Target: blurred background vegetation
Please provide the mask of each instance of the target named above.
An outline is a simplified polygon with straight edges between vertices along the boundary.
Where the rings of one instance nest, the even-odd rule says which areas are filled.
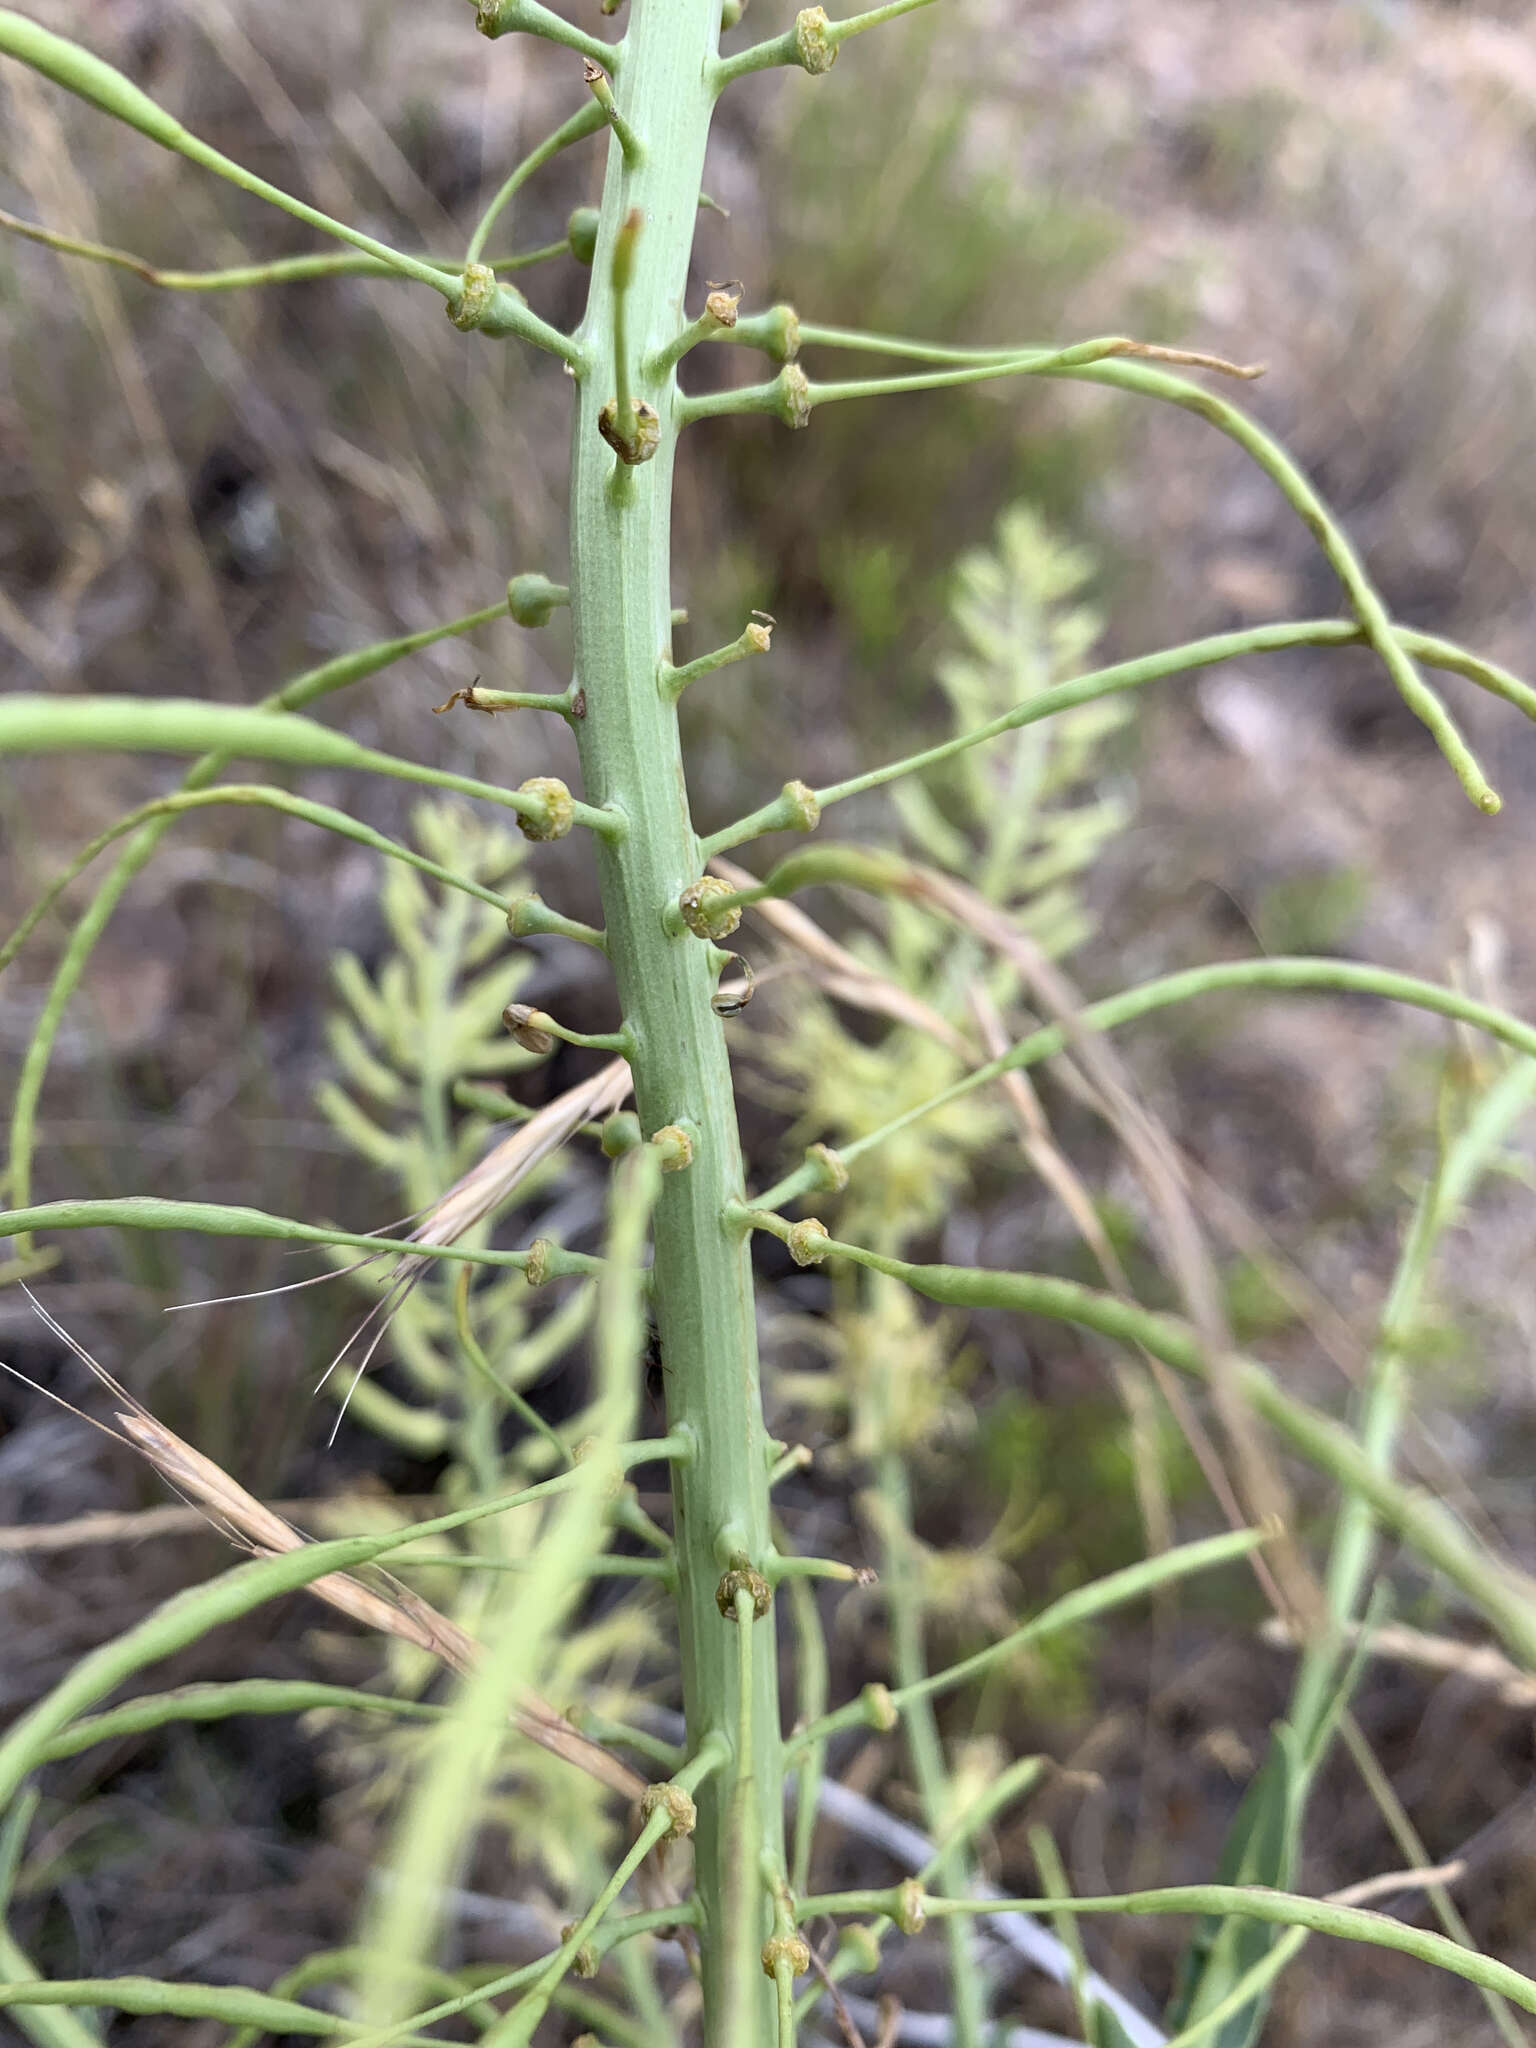
[[[741,279],[748,307],[789,298],[807,318],[953,341],[1045,341],[1120,331],[1270,364],[1252,399],[1344,515],[1395,615],[1536,671],[1536,58],[1528,6],[1468,0],[953,1],[853,47],[828,78],[765,75],[727,97],[712,145],[694,280]],[[9,239],[0,243],[0,677],[8,688],[255,698],[329,654],[493,602],[512,571],[564,572],[566,399],[558,366],[454,333],[435,304],[367,279],[182,296]],[[719,826],[797,775],[824,782],[949,729],[958,565],[1022,505],[1041,658],[1112,659],[1238,623],[1339,609],[1326,569],[1267,483],[1196,422],[1097,391],[1011,384],[822,411],[802,437],[755,419],[707,424],[683,447],[675,557],[680,660],[734,637],[749,606],[777,619],[772,655],[691,690],[684,711],[700,828]],[[1536,742],[1512,711],[1467,689],[1455,700],[1506,806],[1483,821],[1367,658],[1328,652],[1230,666],[1142,697],[1133,720],[1095,733],[1071,795],[1102,817],[1047,936],[1089,994],[1223,953],[1340,950],[1494,993],[1527,1016],[1536,997]],[[332,958],[343,949],[377,974],[410,918],[365,855],[268,816],[208,812],[179,823],[110,926],[61,1039],[43,1109],[37,1196],[180,1193],[371,1229],[398,1213],[396,1180],[360,1169],[338,1121]],[[1122,1050],[1189,1159],[1236,1326],[1313,1397],[1338,1405],[1359,1363],[1445,1101],[1488,1057],[1427,1019],[1331,998],[1208,1008],[1139,1026]],[[507,165],[575,103],[571,60],[520,37],[488,47],[453,0],[316,9],[299,0],[57,0],[32,11],[110,57],[228,154],[400,245],[454,251]],[[65,1901],[28,1939],[60,1973],[193,1970],[261,1983],[350,1925],[384,1789],[378,1748],[266,1721],[161,1733],[62,1765],[29,1882]],[[1018,1670],[949,1734],[1065,1763],[1030,1811],[1056,1828],[1080,1890],[1205,1874],[1290,1676],[1245,1595],[1077,1638],[1051,1665]],[[446,1459],[348,1425],[333,1448],[312,1381],[357,1313],[340,1287],[164,1319],[163,1306],[291,1280],[275,1246],[125,1235],[71,1236],[45,1280],[47,1305],[160,1415],[267,1499],[433,1494]],[[987,1318],[946,1338],[946,1393],[909,1423],[919,1534],[949,1571],[941,1647],[1142,1548],[1131,1436],[1100,1355],[1076,1335]],[[1536,1561],[1529,1155],[1518,1156],[1444,1259],[1416,1400],[1433,1480]],[[1524,1969],[1536,1965],[1530,1706],[1462,1677],[1376,1665],[1358,1712],[1435,1858],[1470,1855],[1460,1901],[1478,1939]],[[299,229],[6,67],[0,74],[0,206],[169,265],[229,264],[308,248]],[[562,689],[569,655],[556,624],[442,643],[336,707],[364,741],[504,779],[575,769],[558,720],[430,715],[460,685]],[[860,1343],[921,1373],[932,1327],[883,1328],[765,1246],[765,1331],[782,1429],[836,1450],[791,1499],[806,1531],[860,1559],[879,1531],[848,1518],[872,1444],[816,1403],[830,1343],[859,1402]],[[201,1537],[0,1552],[1,1708],[19,1708],[84,1648],[222,1555]],[[1381,1951],[1316,1951],[1285,1981],[1269,2041],[1426,2044],[1483,2018],[1470,1994]],[[49,759],[0,770],[6,928],[84,839],[169,783],[164,763]],[[161,1498],[129,1456],[14,1382],[0,1383],[0,1523],[30,1525]],[[919,1239],[925,1255],[1095,1273],[1050,1191],[979,1131]],[[815,1027],[790,981],[766,989],[739,1039],[750,1172],[770,1180],[818,1083],[879,1046],[867,1019]],[[1090,1113],[1043,1082],[1051,1123],[1143,1299],[1161,1301],[1135,1181]],[[1321,1891],[1381,1867],[1385,1836],[1360,1783],[1340,1766],[1309,1834],[1303,1889]],[[177,1679],[313,1669],[315,1614],[293,1607],[203,1647]],[[518,991],[581,1028],[610,1023],[591,953],[542,942]],[[548,243],[595,190],[597,155],[574,150],[527,188],[508,246]],[[15,1073],[64,927],[55,922],[0,983],[0,1067]],[[1164,1993],[1179,1934],[1156,1921],[1095,1935],[1095,1960],[1118,1980]],[[12,1289],[0,1295],[3,1356],[70,1399],[82,1380]],[[598,1162],[579,1160],[529,1195],[577,1243],[601,1214]],[[866,1595],[839,1609],[837,1675],[865,1675],[887,1655],[880,1605]],[[305,787],[408,839],[411,800],[338,774]],[[590,918],[592,883],[570,843],[539,855],[545,898]],[[566,261],[523,280],[539,312],[573,323],[586,275]],[[898,1813],[912,1805],[898,1753],[873,1740],[851,1774]],[[511,1083],[537,1103],[591,1064],[564,1053]],[[1407,1617],[1456,1635],[1457,1613],[1409,1579]],[[895,838],[899,811],[869,798],[837,830]],[[643,1686],[646,1643],[616,1622],[605,1651]],[[1005,1884],[1028,1870],[1022,1824],[988,1851]],[[725,348],[689,365],[694,383],[752,373]],[[552,1368],[533,1396],[557,1420],[580,1401]],[[1162,1474],[1176,1505],[1198,1485],[1171,1441]],[[928,791],[950,830],[968,829],[964,789]],[[337,1669],[367,1671],[372,1651],[329,1638]],[[411,1383],[390,1345],[375,1366],[384,1393]],[[1020,2011],[1049,2025],[1066,2012],[1031,1986]]]

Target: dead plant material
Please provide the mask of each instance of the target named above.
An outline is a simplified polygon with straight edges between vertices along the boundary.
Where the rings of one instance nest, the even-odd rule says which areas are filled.
[[[137,1450],[190,1506],[237,1547],[259,1558],[304,1548],[309,1539],[237,1483],[216,1464],[163,1425],[31,1296],[45,1324],[122,1406],[112,1415],[115,1426],[95,1424]],[[338,1572],[314,1580],[307,1591],[371,1629],[413,1644],[462,1676],[474,1668],[481,1646],[452,1620],[382,1571],[375,1587],[351,1573]],[[525,1692],[509,1717],[519,1733],[633,1803],[645,1791],[647,1782],[601,1745],[584,1736],[535,1693]]]

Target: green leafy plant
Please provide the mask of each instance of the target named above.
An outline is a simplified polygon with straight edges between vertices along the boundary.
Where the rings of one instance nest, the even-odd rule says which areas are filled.
[[[458,1501],[429,1521],[309,1545],[131,1405],[118,1427],[167,1476],[264,1554],[174,1599],[86,1658],[0,1741],[0,1899],[24,1856],[38,1765],[104,1728],[327,1704],[432,1724],[406,1743],[391,1843],[354,1950],[316,1958],[271,1993],[223,1984],[40,1978],[9,1933],[0,1942],[0,2002],[33,2039],[68,2048],[98,2041],[91,2007],[372,2043],[418,2040],[461,2017],[493,2048],[514,2048],[565,2013],[601,2040],[786,2047],[830,2012],[853,2025],[836,1980],[875,1965],[882,1937],[945,1923],[955,2041],[978,2048],[990,2020],[973,1919],[1006,1910],[1055,1921],[1045,1952],[1077,1993],[1086,2039],[1160,2041],[1162,2033],[1086,1969],[1075,1916],[1110,1911],[1196,1915],[1175,2040],[1252,2040],[1275,1977],[1313,1932],[1395,1948],[1536,2011],[1536,1983],[1466,1942],[1292,1889],[1309,1786],[1348,1709],[1379,1527],[1446,1579],[1518,1660],[1536,1662],[1536,1587],[1440,1504],[1396,1476],[1407,1342],[1436,1240],[1529,1095],[1536,1028],[1464,992],[1331,957],[1223,961],[1082,1004],[1057,964],[1086,930],[1074,883],[1120,820],[1098,756],[1127,692],[1237,656],[1364,643],[1486,815],[1499,803],[1425,667],[1453,671],[1536,716],[1536,692],[1457,645],[1395,623],[1314,487],[1251,416],[1176,370],[1246,377],[1241,367],[1111,334],[1074,344],[971,348],[816,325],[785,305],[747,313],[719,286],[690,319],[684,305],[706,143],[718,101],[773,66],[824,75],[847,43],[924,5],[900,0],[833,22],[818,5],[756,43],[739,35],[744,0],[635,0],[626,34],[608,41],[535,0],[481,0],[480,31],[541,37],[581,58],[587,98],[510,173],[457,263],[400,251],[298,200],[211,148],[113,68],[24,15],[0,9],[0,54],[348,247],[346,255],[189,275],[28,225],[66,256],[124,264],[166,289],[205,289],[356,268],[438,295],[469,346],[525,342],[569,371],[573,421],[568,582],[516,573],[505,604],[324,664],[250,709],[186,699],[14,695],[0,704],[6,755],[126,750],[192,757],[187,781],[92,843],[73,873],[125,839],[67,944],[25,1059],[12,1112],[6,1233],[27,1266],[38,1233],[101,1225],[260,1237],[398,1259],[385,1283],[408,1400],[360,1381],[358,1415],[390,1437],[449,1456]],[[818,789],[814,761],[759,810],[701,840],[693,825],[676,706],[686,688],[769,647],[761,618],[715,652],[675,665],[668,539],[678,439],[739,415],[803,430],[822,408],[1025,376],[1076,380],[1179,407],[1245,450],[1314,536],[1343,593],[1344,616],[1256,626],[1080,673],[1094,638],[1080,561],[1017,511],[959,574],[959,649],[940,673],[955,729],[929,748]],[[119,898],[181,814],[215,803],[267,808],[359,842],[398,866],[386,902],[394,956],[374,975],[343,961],[329,1114],[423,1215],[385,1237],[189,1199],[32,1200],[37,1104],[64,1009]],[[1461,1107],[1413,1227],[1354,1428],[1309,1405],[1232,1342],[1165,1137],[1125,1085],[1108,1034],[1162,1008],[1221,992],[1342,991],[1410,1004],[1485,1033],[1516,1057]],[[974,1884],[973,1841],[1040,1773],[1034,1758],[994,1767],[947,1754],[936,1706],[1129,1602],[1247,1559],[1304,1643],[1292,1709],[1236,1823],[1218,1882],[1074,1901],[1049,1835],[1034,1837],[1040,1896],[1003,1902]],[[1142,1502],[1153,1554],[1061,1596],[941,1670],[928,1670],[926,1619],[963,1581],[916,1533],[912,1476],[929,1438],[962,1421],[951,1324],[918,1302],[1068,1321],[1114,1351],[1130,1411],[1204,1385],[1238,1479],[1222,1496],[1235,1527],[1186,1544],[1158,1541],[1155,1491]],[[842,1559],[798,1555],[774,1514],[773,1488],[803,1460],[767,1432],[758,1369],[752,1237],[839,1274],[831,1319],[853,1455],[872,1466],[892,1669],[834,1708],[813,1582],[858,1576]],[[568,723],[583,791],[537,773],[512,790],[364,746],[305,712],[425,643],[501,616],[535,631],[569,608],[575,676],[559,695],[468,689],[463,715],[545,709]],[[880,902],[885,922],[844,947],[806,920],[777,929],[903,1040],[871,1063],[829,1006],[800,1017],[779,1066],[802,1092],[806,1162],[749,1200],[743,1176],[727,1036],[750,988],[731,947],[742,913],[817,886]],[[458,1675],[451,1705],[422,1702],[420,1668],[376,1696],[321,1685],[193,1688],[90,1713],[154,1662],[280,1593],[303,1586]],[[449,1882],[529,1742],[547,1791],[513,1815],[524,1838],[581,1825],[614,1860],[552,1848],[545,1858],[575,1901],[566,1933],[534,1961],[491,1975],[439,1967]],[[589,834],[604,923],[591,928],[527,893],[507,834],[423,809],[415,848],[275,785],[224,780],[237,758],[399,777],[510,811],[530,842]],[[1099,1262],[1105,1285],[913,1258],[1007,1120]],[[933,1837],[897,1886],[815,1892],[816,1823],[843,1733],[902,1728]],[[1096,1209],[1054,1146],[1024,1079],[1043,1060],[1068,1061],[1135,1162],[1181,1314],[1137,1303]],[[654,1644],[662,1595],[676,1636],[680,1739],[596,1717],[578,1733],[541,1696],[584,1680],[585,1589],[602,1575],[639,1580],[631,1637]],[[509,200],[557,150],[607,136],[602,206],[533,258],[591,263],[586,309],[574,333],[539,318],[486,249]],[[490,1244],[488,1222],[561,1142],[595,1119],[613,1172],[603,1253]],[[595,948],[612,976],[612,1028],[583,1033],[515,1000],[520,971],[489,912],[521,939],[553,932]],[[592,1376],[582,1414],[557,1431],[530,1410],[521,1387],[555,1339],[527,1328],[521,1286],[565,1278],[590,1308]],[[565,1041],[608,1062],[481,1158],[486,1079]],[[819,838],[755,877],[723,857],[892,784],[910,848]],[[1271,1435],[1336,1484],[1342,1503],[1325,1582],[1314,1582],[1265,1446]],[[448,1613],[373,1570],[403,1553],[442,1582],[467,1560],[475,1590]],[[648,1302],[663,1351],[664,1434],[636,1435]],[[761,382],[696,380],[693,352],[728,344],[768,359]],[[645,1464],[668,1471],[671,1530],[642,1513],[627,1475]],[[776,1623],[791,1609],[800,1719],[785,1731]],[[1004,1581],[973,1557],[964,1596],[988,1622]],[[802,367],[843,352],[895,366],[840,380]],[[806,1929],[828,1917],[844,1931],[829,1958],[813,1955]],[[840,1237],[795,1203],[842,1197]],[[585,1781],[559,1805],[550,1758]],[[592,1785],[624,1803],[598,1828]],[[687,1959],[681,1976],[658,1961],[663,1934]],[[301,1995],[320,1984],[340,1992],[341,2014]],[[532,1434],[502,1449],[509,1414]],[[504,1005],[514,1046],[492,1041]]]

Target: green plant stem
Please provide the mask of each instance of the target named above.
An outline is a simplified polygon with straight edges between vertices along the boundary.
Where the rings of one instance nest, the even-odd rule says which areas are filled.
[[[1354,645],[1367,642],[1366,628],[1354,620],[1318,619],[1291,623],[1264,625],[1211,636],[1105,667],[1043,691],[984,724],[931,747],[813,792],[822,809],[880,786],[943,763],[972,748],[1067,710],[1174,675],[1259,653],[1297,648]],[[1536,690],[1514,674],[1442,638],[1397,625],[1396,636],[1408,653],[1429,665],[1464,676],[1536,720]],[[794,828],[798,819],[788,799],[782,796],[703,842],[706,859],[766,832]]]
[[[1197,996],[1237,990],[1291,990],[1305,988],[1372,996],[1402,1003],[1470,1025],[1518,1051],[1536,1057],[1536,1027],[1460,992],[1390,970],[1344,960],[1281,956],[1215,963],[1173,973],[1085,1006],[1076,1022],[1089,1030],[1109,1030]],[[1009,1072],[1028,1067],[1064,1051],[1068,1037],[1061,1026],[1049,1026],[1031,1034],[997,1058],[978,1067],[947,1088],[840,1148],[840,1158],[847,1164],[938,1109]],[[760,1210],[775,1210],[823,1185],[821,1164],[810,1161],[757,1199]]]
[[[806,64],[795,28],[717,62],[711,74],[717,91],[741,78],[767,68],[790,66],[821,70],[829,69],[842,43],[853,36],[929,4],[933,0],[886,0],[884,4],[839,21],[821,23],[822,33],[828,52],[823,63]]]
[[[623,60],[624,46],[605,42],[574,26],[538,0],[478,0],[477,26],[480,32],[493,40],[510,33],[528,33],[578,52],[612,73],[617,73]]]
[[[575,733],[589,802],[620,805],[632,824],[626,840],[596,849],[607,939],[624,1025],[634,1036],[635,1103],[646,1135],[670,1124],[692,1125],[693,1163],[666,1176],[655,1218],[654,1295],[664,1356],[668,1427],[694,1433],[698,1455],[672,1471],[684,1712],[691,1738],[738,1721],[737,1641],[715,1603],[716,1586],[736,1553],[761,1568],[772,1550],[767,1481],[770,1457],[761,1411],[748,1246],[723,1220],[727,1204],[740,1198],[742,1171],[724,1029],[711,1007],[714,984],[709,949],[664,927],[662,910],[702,865],[687,805],[676,712],[657,688],[658,662],[671,642],[670,513],[678,425],[675,377],[652,369],[678,328],[715,92],[706,73],[718,41],[719,0],[671,0],[635,10],[617,76],[617,104],[633,130],[650,144],[642,165],[626,166],[618,142],[611,144],[587,311],[577,338],[592,371],[578,379],[571,470],[571,592],[576,674],[588,711]],[[703,1788],[694,1840],[706,2040],[711,2048],[769,2048],[775,2026],[771,1985],[757,1972],[748,2027],[735,2039],[721,2036],[729,1818],[744,1783],[764,1849],[781,1860],[783,1798],[775,1658],[763,1654],[751,1663],[753,1756],[732,1758]],[[598,430],[613,353],[613,253],[634,209],[646,222],[635,242],[625,315],[638,398],[657,410],[657,451],[615,488],[616,459]]]
[[[412,1720],[437,1721],[447,1710],[439,1706],[311,1681],[284,1681],[258,1679],[190,1685],[132,1700],[105,1713],[76,1720],[41,1747],[36,1756],[39,1763],[77,1754],[98,1744],[121,1739],[174,1723],[217,1721],[240,1715],[301,1714],[319,1709],[354,1711]]]
[[[197,755],[216,750],[228,756],[280,761],[298,765],[352,768],[489,800],[536,824],[542,821],[546,806],[529,795],[364,747],[344,734],[297,715],[182,699],[107,697],[56,697],[18,693],[0,701],[0,755],[87,751],[126,751]],[[624,829],[620,816],[573,800],[572,821],[611,837]]]
[[[939,1839],[951,1817],[948,1772],[932,1700],[924,1650],[920,1601],[914,1579],[912,1500],[906,1465],[902,1452],[887,1447],[880,1455],[876,1475],[890,1526],[883,1574],[891,1625],[892,1657],[908,1752],[930,1832]],[[956,2048],[980,2048],[986,2026],[985,1983],[967,1921],[958,1917],[945,1924],[944,1935],[949,1967],[949,2005]],[[934,1860],[938,1886],[957,1897],[967,1890],[964,1857],[956,1847],[946,1844]]]
[[[321,252],[301,254],[258,263],[208,270],[188,270],[159,266],[131,252],[50,229],[0,209],[0,228],[62,255],[79,257],[128,271],[144,282],[165,290],[211,293],[342,276],[397,277],[398,269],[378,258],[360,253]],[[519,271],[570,254],[567,238],[538,248],[493,259],[488,267],[499,273]],[[443,259],[424,257],[420,259],[457,280],[460,266]]]
[[[816,385],[799,373],[797,387],[801,402],[808,406],[834,398],[874,396],[964,384],[1003,375],[1028,374],[1098,382],[1159,399],[1197,414],[1237,443],[1272,480],[1317,541],[1344,590],[1362,628],[1409,708],[1426,725],[1469,798],[1487,816],[1497,812],[1500,803],[1447,709],[1423,681],[1345,533],[1304,474],[1278,442],[1247,414],[1204,388],[1141,363],[1110,359],[1141,351],[1120,337],[1055,351],[979,352],[960,367],[903,377],[860,380],[836,386]],[[784,413],[786,372],[771,383],[689,401],[688,419],[755,411]]]
[[[1290,1395],[1264,1367],[1245,1357],[1231,1357],[1222,1363],[1232,1390],[1312,1464],[1328,1472],[1347,1491],[1360,1494],[1382,1525],[1391,1528],[1462,1591],[1530,1669],[1536,1669],[1536,1581],[1495,1558],[1438,1502],[1381,1472],[1348,1429]],[[938,1265],[917,1265],[828,1239],[823,1251],[900,1279],[927,1298],[953,1306],[1000,1308],[1077,1324],[1125,1344],[1141,1346],[1179,1372],[1209,1382],[1213,1367],[1197,1333],[1178,1319],[1148,1312],[1123,1299],[1049,1276]]]
[[[1478,1102],[1466,1127],[1447,1150],[1417,1205],[1380,1318],[1361,1401],[1360,1442],[1365,1456],[1379,1473],[1389,1474],[1409,1392],[1408,1350],[1429,1280],[1434,1252],[1492,1155],[1536,1093],[1536,1061],[1522,1061],[1508,1068]],[[1293,1692],[1290,1719],[1305,1750],[1310,1748],[1323,1727],[1343,1630],[1358,1616],[1374,1548],[1374,1516],[1365,1498],[1351,1492],[1341,1506],[1328,1565],[1326,1588],[1330,1631],[1303,1652]]]
[[[531,1254],[529,1250],[501,1251],[457,1243],[440,1245],[345,1231],[304,1223],[243,1206],[184,1202],[154,1197],[122,1197],[35,1205],[27,1209],[0,1212],[0,1237],[29,1235],[34,1230],[114,1226],[155,1231],[188,1230],[218,1235],[353,1247],[382,1255],[391,1253],[414,1258],[444,1257],[485,1266],[526,1270]],[[549,1244],[540,1258],[547,1258],[547,1278],[601,1273],[603,1260]]]
[[[130,812],[90,842],[44,891],[0,949],[0,970],[4,969],[72,881],[111,844],[160,816],[169,819],[193,810],[223,805],[272,809],[310,823],[410,865],[447,887],[475,898],[499,910],[505,910],[505,900],[481,884],[455,874],[433,860],[353,819],[348,813],[266,785],[229,784],[154,799]]]
[[[583,106],[540,143],[514,168],[483,213],[472,235],[464,257],[465,266],[480,260],[489,235],[500,215],[523,184],[541,167],[564,149],[604,127],[603,110],[594,102]],[[564,249],[569,245],[563,242],[556,247]]]
[[[889,1726],[892,1711],[899,1712],[913,1700],[928,1699],[961,1686],[1028,1645],[1126,1603],[1186,1575],[1227,1565],[1248,1555],[1265,1541],[1262,1531],[1238,1531],[1196,1541],[1107,1575],[1060,1598],[1007,1636],[940,1672],[928,1673],[894,1690],[882,1687],[868,1688],[856,1699],[794,1732],[787,1746],[794,1756],[851,1728]]]
[[[456,311],[464,295],[464,279],[397,250],[329,216],[252,173],[188,131],[116,69],[79,46],[11,10],[0,7],[0,54],[17,58],[57,84],[164,147],[382,263],[401,276],[431,287]],[[507,288],[497,295],[502,328],[571,362],[575,352],[570,340],[536,316]]]
[[[121,2013],[222,2021],[225,2025],[258,2027],[262,2032],[359,2040],[364,2032],[357,2023],[241,1986],[169,1982],[133,1975],[87,1979],[0,1983],[0,2009],[101,2006]],[[92,2034],[58,2035],[49,2037],[49,2048],[100,2047]],[[442,2048],[421,2034],[395,2035],[402,2048]]]
[[[171,822],[166,818],[144,826],[122,852],[73,929],[58,964],[24,1056],[11,1111],[7,1168],[10,1194],[19,1207],[29,1201],[38,1104],[62,1018],[99,939],[127,888],[152,857]],[[270,712],[297,711],[340,689],[373,676],[394,663],[444,638],[459,636],[508,615],[505,599],[442,624],[347,652],[300,674],[268,696],[257,709]],[[183,790],[207,788],[223,773],[232,756],[227,752],[212,752],[196,762],[184,779]]]
[[[1111,1896],[1084,1898],[949,1899],[926,1894],[920,1902],[929,1919],[952,1914],[1018,1912],[1044,1916],[1063,1911],[1073,1914],[1234,1915],[1317,1932],[1406,1953],[1475,1984],[1498,1991],[1525,2010],[1536,2012],[1536,1981],[1492,1957],[1462,1948],[1446,1938],[1365,1909],[1280,1891],[1215,1884],[1197,1884]],[[903,1908],[900,1889],[884,1892],[869,1890],[820,1895],[801,1902],[801,1923],[821,1914],[849,1915],[877,1912],[894,1918]]]

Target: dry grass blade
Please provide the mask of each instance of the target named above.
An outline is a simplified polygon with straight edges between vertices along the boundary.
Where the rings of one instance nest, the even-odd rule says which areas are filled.
[[[115,1429],[99,1424],[141,1453],[168,1484],[230,1541],[258,1556],[292,1552],[309,1540],[230,1477],[223,1469],[163,1425],[31,1296],[43,1322],[123,1405],[114,1414]],[[480,1645],[452,1620],[382,1572],[379,1590],[349,1573],[331,1573],[311,1583],[309,1592],[367,1627],[415,1645],[461,1675],[474,1668]],[[582,1735],[539,1696],[526,1692],[509,1717],[520,1733],[632,1802],[642,1795],[647,1782],[599,1744]]]
[[[1141,1183],[1148,1202],[1150,1221],[1166,1264],[1211,1363],[1211,1392],[1242,1478],[1247,1518],[1271,1524],[1285,1532],[1294,1527],[1289,1490],[1247,1406],[1235,1393],[1222,1366],[1232,1349],[1218,1280],[1185,1185],[1179,1153],[1161,1123],[1137,1095],[1117,1054],[1102,1035],[1083,1026],[1079,996],[1066,975],[1005,913],[955,877],[913,863],[902,890],[909,900],[927,904],[973,933],[1017,968],[1037,1003],[1057,1022]],[[1308,1617],[1320,1612],[1320,1593],[1295,1541],[1283,1536],[1271,1553],[1285,1610]]]
[[[1361,1643],[1368,1655],[1408,1664],[1440,1675],[1458,1677],[1493,1693],[1503,1705],[1524,1713],[1536,1708],[1536,1680],[1492,1645],[1465,1643],[1396,1623],[1364,1628],[1351,1623],[1343,1634],[1350,1644]],[[1273,1617],[1259,1631],[1265,1641],[1276,1646],[1299,1647],[1301,1638],[1282,1620]]]

